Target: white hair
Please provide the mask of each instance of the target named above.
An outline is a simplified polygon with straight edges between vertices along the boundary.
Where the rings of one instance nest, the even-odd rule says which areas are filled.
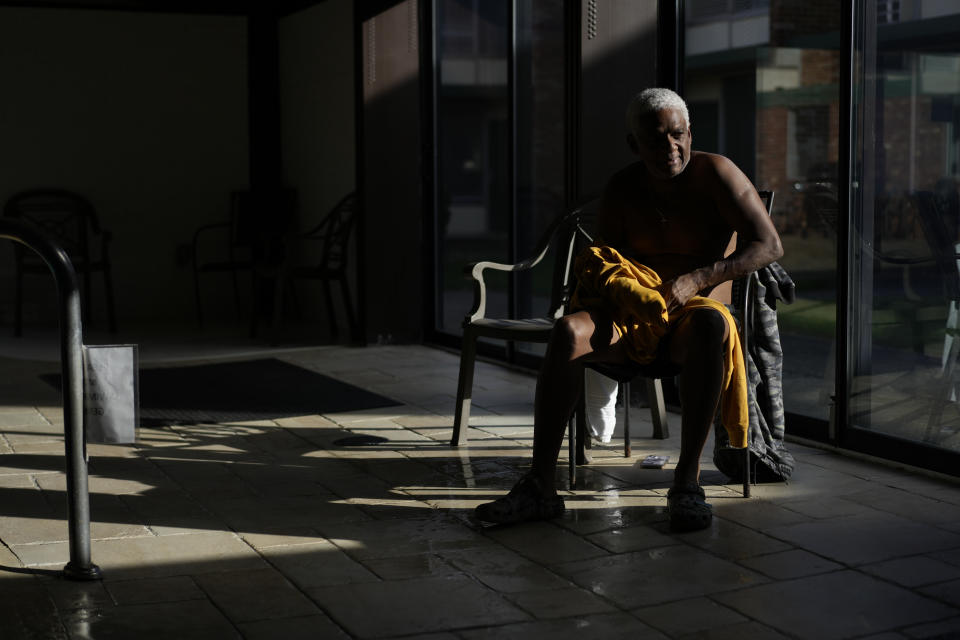
[[[634,133],[640,119],[649,114],[658,112],[665,109],[678,109],[681,113],[688,128],[690,124],[689,112],[685,101],[675,92],[666,88],[648,88],[635,95],[627,108],[626,117],[628,130]]]

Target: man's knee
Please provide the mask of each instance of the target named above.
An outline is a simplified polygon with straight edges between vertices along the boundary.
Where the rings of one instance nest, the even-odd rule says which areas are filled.
[[[722,343],[728,335],[728,324],[724,315],[713,309],[696,309],[691,312],[678,329],[688,338],[707,343]]]
[[[572,314],[561,317],[554,326],[553,333],[551,337],[551,341],[555,346],[571,352],[577,351],[579,346],[589,341],[593,328],[591,323],[587,322],[577,314]]]
[[[675,329],[670,339],[671,358],[677,362],[688,364],[691,359],[695,361],[702,360],[708,353],[713,353],[719,356],[722,352],[723,346],[728,336],[729,329],[726,318],[718,311],[711,309],[697,309],[690,312]]]

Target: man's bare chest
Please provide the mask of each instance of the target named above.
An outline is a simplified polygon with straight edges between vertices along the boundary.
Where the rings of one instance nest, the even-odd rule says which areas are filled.
[[[666,202],[662,199],[647,195],[623,210],[622,222],[627,242],[633,252],[643,255],[679,254],[696,256],[712,260],[725,249],[732,231],[718,213],[712,201],[700,198],[680,198]]]

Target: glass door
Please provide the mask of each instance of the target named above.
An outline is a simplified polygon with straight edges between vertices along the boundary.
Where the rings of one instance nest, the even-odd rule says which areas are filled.
[[[960,297],[960,199],[958,165],[960,127],[960,7],[950,2],[859,2],[854,22],[851,216],[848,249],[849,296],[847,345],[849,405],[841,440],[851,446],[943,471],[955,465],[960,446],[960,382],[957,308]]]
[[[657,3],[610,0],[435,0],[432,5],[435,72],[433,98],[435,149],[435,313],[432,339],[454,345],[474,295],[471,283],[462,275],[465,264],[479,260],[513,262],[530,256],[544,230],[574,202],[597,197],[608,176],[632,160],[625,139],[624,111],[631,96],[655,81]],[[502,272],[489,274],[487,307],[490,317],[543,317],[549,309],[553,256],[547,255],[542,272],[512,277]],[[507,359],[532,365],[543,351],[543,345],[520,343],[505,350]],[[504,354],[501,342],[479,346],[490,355]]]
[[[566,80],[565,13],[563,0],[515,0],[514,104],[515,144],[513,150],[515,173],[514,194],[514,244],[517,260],[529,257],[541,236],[555,218],[564,212],[566,205],[566,174],[565,155],[566,117]],[[545,315],[550,304],[552,267],[555,255],[549,254],[541,268],[518,275],[515,289],[517,317],[536,317]],[[534,343],[516,343],[517,352],[539,355],[545,351],[545,345]]]
[[[511,3],[507,0],[436,0],[434,5],[436,66],[435,91],[436,143],[436,232],[437,272],[436,329],[459,335],[461,322],[471,306],[474,291],[462,271],[468,263],[481,260],[508,261],[511,218],[510,178],[510,105],[509,76]],[[508,307],[508,290],[506,278],[495,275],[489,283],[487,307],[492,318],[505,315]]]
[[[531,256],[543,232],[566,208],[567,64],[567,6],[562,0],[435,0],[434,7],[436,160],[436,296],[435,337],[453,344],[461,332],[461,323],[473,300],[473,287],[462,271],[468,263],[480,260],[512,262]],[[517,275],[488,271],[485,276],[488,289],[487,312],[489,317],[534,317],[546,315],[550,300],[552,256],[547,256],[545,267],[530,274]],[[539,355],[542,345],[518,344],[517,351],[507,347],[507,359],[514,360],[518,351]],[[505,353],[502,341],[479,346],[492,355]]]
[[[686,17],[685,97],[689,106],[694,149],[728,156],[753,182],[757,189],[774,191],[772,216],[785,248],[780,262],[797,285],[797,301],[777,306],[783,361],[783,387],[788,433],[826,440],[835,392],[837,289],[838,190],[841,45],[841,3],[806,3],[793,0],[689,0],[685,3]]]

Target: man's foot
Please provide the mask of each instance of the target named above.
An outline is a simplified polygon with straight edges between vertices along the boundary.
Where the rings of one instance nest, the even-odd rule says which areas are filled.
[[[563,499],[556,494],[548,495],[543,491],[540,480],[531,474],[526,474],[507,495],[492,502],[478,505],[475,510],[475,515],[480,521],[502,524],[507,524],[535,520],[550,519],[561,516],[565,508]]]
[[[604,440],[599,438],[595,436],[591,436],[590,440],[592,448],[608,449],[612,449],[616,446],[611,439]]]
[[[712,519],[712,508],[705,500],[705,494],[703,488],[697,485],[676,485],[668,493],[668,508],[671,530],[679,532],[692,531],[706,528],[710,526]]]

